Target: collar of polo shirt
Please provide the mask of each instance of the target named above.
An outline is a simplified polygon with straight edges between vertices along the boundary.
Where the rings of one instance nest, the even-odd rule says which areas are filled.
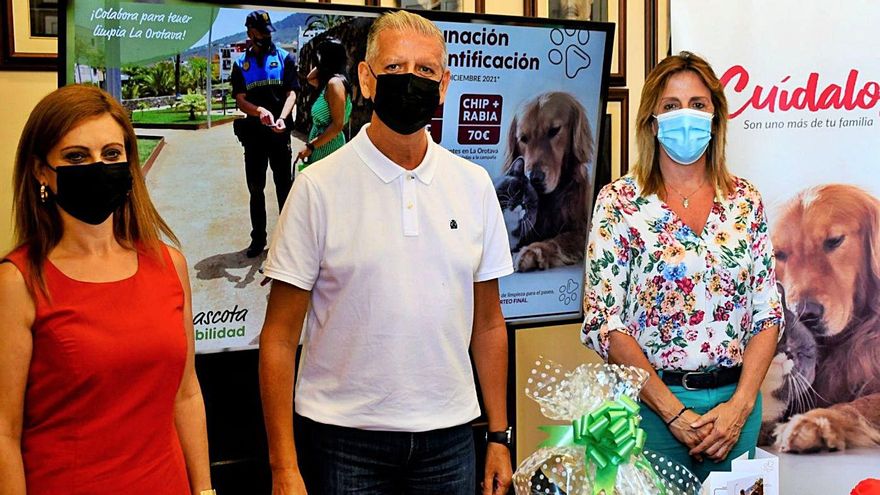
[[[369,138],[366,128],[371,124],[367,123],[360,133],[363,134],[364,139],[353,140],[352,144],[357,152],[370,169],[385,183],[390,183],[404,174],[411,174],[425,184],[430,185],[437,167],[436,162],[433,158],[435,154],[434,149],[436,145],[429,135],[426,154],[418,166],[411,171],[404,168],[392,161],[378,150]]]

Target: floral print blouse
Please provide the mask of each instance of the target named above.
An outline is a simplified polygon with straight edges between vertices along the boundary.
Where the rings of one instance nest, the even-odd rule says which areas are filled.
[[[728,197],[715,200],[700,237],[655,195],[642,196],[636,179],[626,176],[604,187],[597,198],[587,250],[588,266],[584,300],[585,318],[581,333],[583,342],[607,359],[610,332],[619,331],[630,335],[638,341],[650,362],[659,370],[710,370],[741,365],[744,347],[752,336],[775,325],[783,326],[782,310],[776,284],[773,253],[763,206],[759,192],[745,179],[735,178],[735,191]]]

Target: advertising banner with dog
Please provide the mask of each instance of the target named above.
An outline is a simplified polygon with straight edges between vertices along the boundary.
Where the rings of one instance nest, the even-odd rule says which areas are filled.
[[[671,0],[673,53],[685,49],[706,57],[724,84],[730,110],[727,156],[730,169],[757,185],[767,206],[780,286],[785,294],[787,328],[764,384],[764,442],[782,453],[809,453],[851,449],[880,463],[880,219],[880,70],[880,59],[876,55],[876,20],[880,18],[880,3],[858,0],[841,4],[797,0],[728,2],[721,0]],[[798,465],[805,457],[787,456],[781,461],[784,494],[786,466]],[[840,493],[856,484],[843,481],[849,471],[838,465]]]

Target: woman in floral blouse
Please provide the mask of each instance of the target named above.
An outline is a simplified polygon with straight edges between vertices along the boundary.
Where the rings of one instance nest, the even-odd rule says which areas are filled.
[[[709,471],[729,469],[729,460],[756,447],[761,415],[760,389],[784,322],[774,274],[774,260],[761,196],[752,184],[729,173],[724,162],[728,111],[722,85],[706,61],[685,51],[660,63],[646,80],[637,119],[638,160],[630,174],[604,187],[598,196],[588,247],[589,264],[582,340],[610,363],[633,365],[649,370],[650,377],[641,394],[644,404],[642,425],[648,435],[647,447],[679,461],[703,479]]]

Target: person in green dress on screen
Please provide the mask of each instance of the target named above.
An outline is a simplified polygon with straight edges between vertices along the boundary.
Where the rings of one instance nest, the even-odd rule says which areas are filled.
[[[345,46],[336,38],[329,38],[320,42],[316,50],[317,64],[307,76],[308,83],[317,88],[320,94],[311,107],[312,125],[306,147],[298,153],[297,160],[301,161],[300,170],[320,160],[341,147],[346,141],[342,130],[349,120],[352,108],[350,84],[346,76],[348,60]]]

